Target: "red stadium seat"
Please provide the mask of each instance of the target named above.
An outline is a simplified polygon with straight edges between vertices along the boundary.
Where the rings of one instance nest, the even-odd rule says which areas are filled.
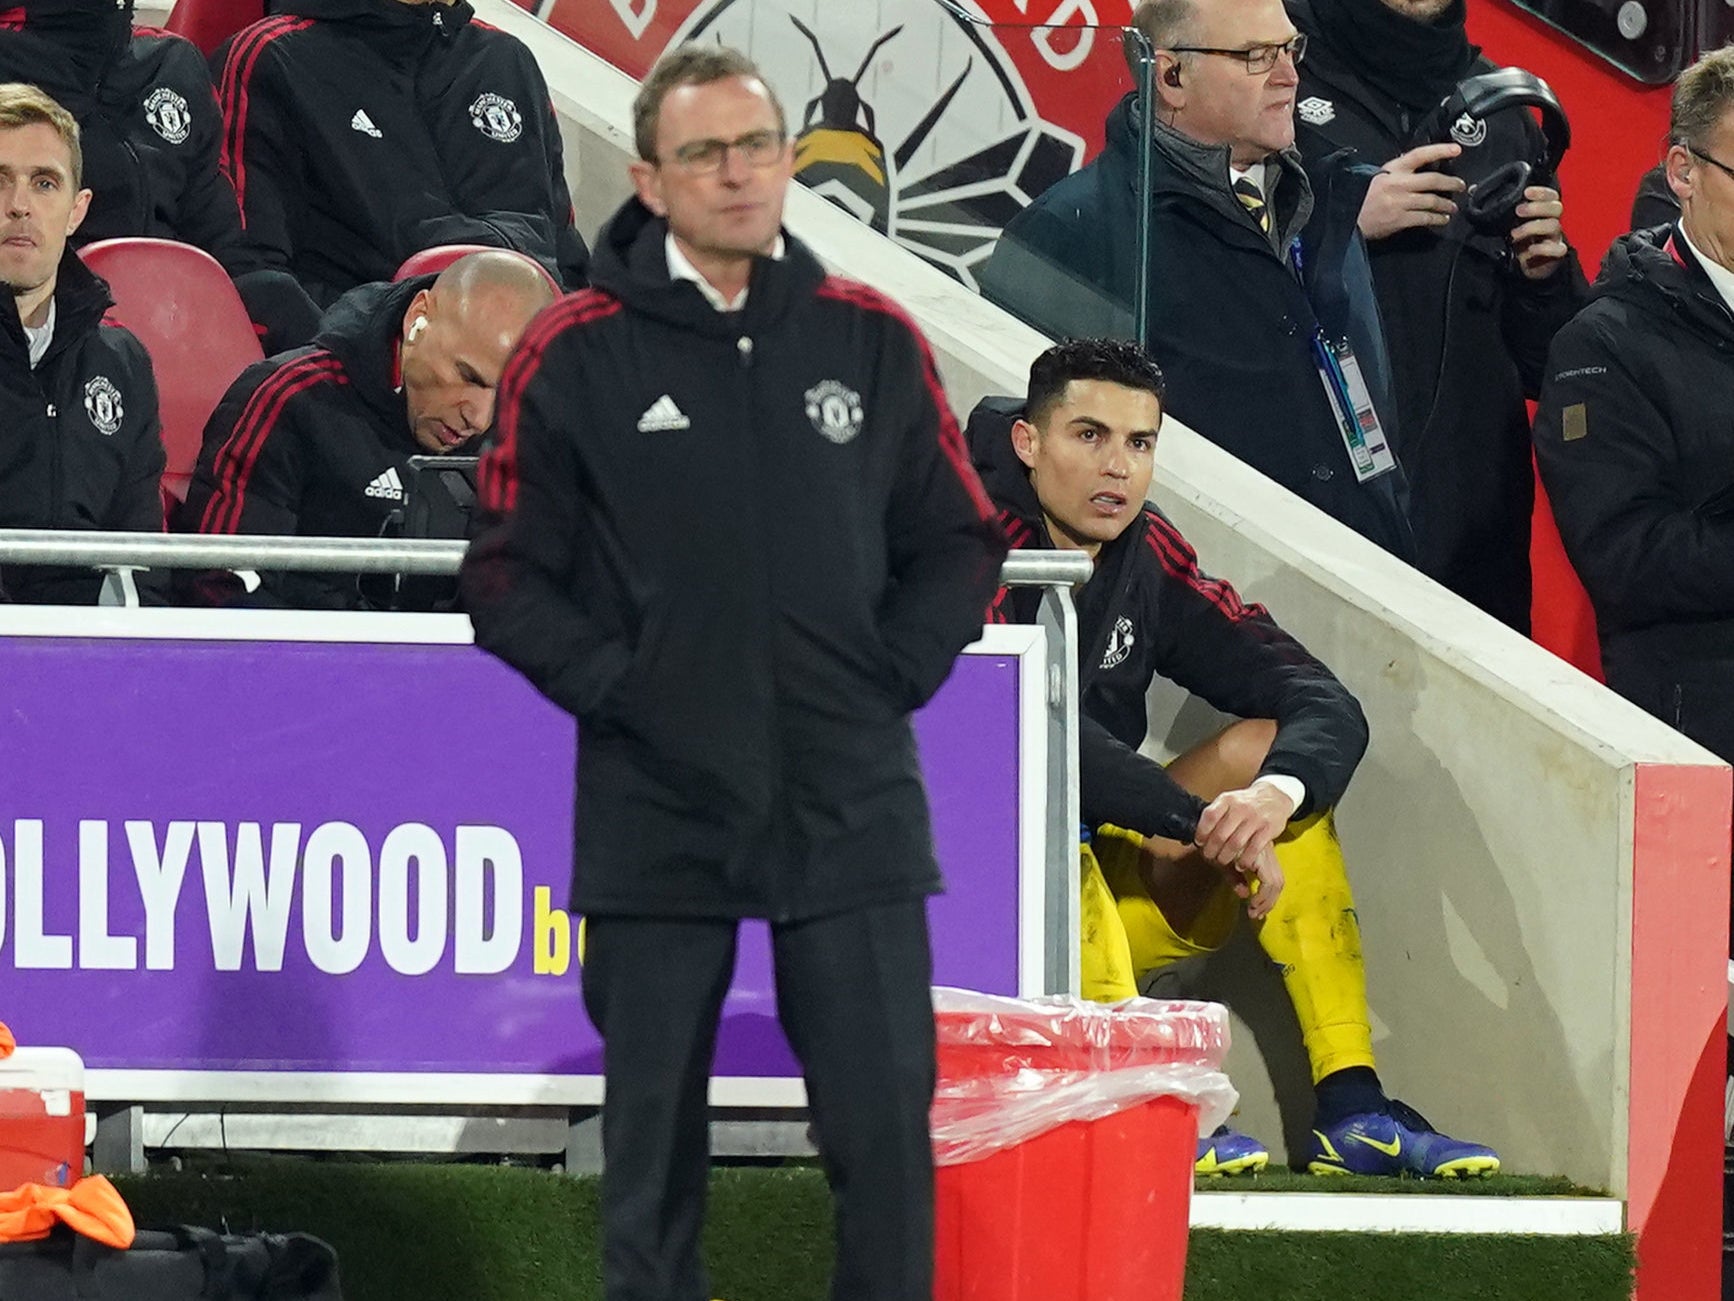
[[[417,275],[439,273],[460,258],[473,252],[500,251],[490,246],[475,244],[451,244],[435,246],[412,254],[398,269],[393,278],[394,283]],[[561,293],[561,286],[542,264],[521,253],[516,253],[536,268],[557,295]]]
[[[165,24],[165,29],[189,40],[208,56],[226,39],[244,27],[265,18],[265,0],[176,0]]]
[[[162,487],[166,499],[184,500],[201,445],[205,423],[232,382],[245,367],[263,358],[261,345],[248,314],[226,271],[208,254],[194,246],[153,238],[128,237],[94,242],[80,251],[87,266],[109,283],[116,305],[110,316],[137,335],[151,357],[159,392],[159,409],[167,461]]]

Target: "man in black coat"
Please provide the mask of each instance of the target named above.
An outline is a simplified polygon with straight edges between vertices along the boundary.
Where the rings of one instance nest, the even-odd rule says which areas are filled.
[[[1583,276],[1562,234],[1560,196],[1550,177],[1528,187],[1509,235],[1478,233],[1458,207],[1465,183],[1437,168],[1468,149],[1499,160],[1524,157],[1537,125],[1523,109],[1494,114],[1454,142],[1412,148],[1414,129],[1464,78],[1493,68],[1467,40],[1464,0],[1288,0],[1289,14],[1310,40],[1299,86],[1299,148],[1310,164],[1345,148],[1385,170],[1371,183],[1358,220],[1368,246],[1395,379],[1397,450],[1408,476],[1418,568],[1516,629],[1528,632],[1531,596],[1529,552],[1533,489],[1526,398],[1538,394],[1547,348],[1554,334],[1585,301]]]
[[[206,62],[197,48],[178,35],[132,25],[134,0],[95,4],[90,0],[26,0],[0,18],[0,81],[27,82],[41,87],[71,112],[80,126],[85,185],[93,192],[88,214],[73,238],[75,247],[115,237],[138,236],[176,240],[197,246],[215,257],[232,277],[271,350],[303,343],[316,325],[318,310],[286,273],[271,268],[243,242],[240,214],[232,187],[218,165],[223,126]]]
[[[605,1043],[603,1258],[608,1301],[710,1301],[698,1248],[708,1170],[707,1079],[741,917],[770,919],[781,1022],[803,1067],[815,1132],[837,1200],[836,1300],[931,1301],[934,1179],[927,1117],[936,1073],[925,897],[941,888],[909,716],[939,688],[959,651],[979,634],[1006,549],[922,338],[900,309],[869,287],[828,274],[779,224],[794,157],[781,107],[749,60],[727,48],[691,44],[664,58],[635,101],[636,192],[599,237],[592,291],[565,298],[531,327],[502,383],[497,446],[484,457],[479,488],[494,521],[472,547],[459,583],[478,638],[579,721],[573,906],[588,917],[584,1002]]]
[[[1192,429],[1402,559],[1413,558],[1404,471],[1389,446],[1396,407],[1367,258],[1355,221],[1371,174],[1333,163],[1306,171],[1293,147],[1295,90],[1304,43],[1277,0],[1144,0],[1133,18],[1155,49],[1156,118],[1152,131],[1147,345],[1170,375],[1169,410]],[[984,293],[1055,338],[1132,334],[1131,294],[1137,279],[1139,108],[1130,95],[1108,117],[1105,150],[1091,164],[1052,187],[1009,223],[980,277]]]
[[[545,81],[529,49],[511,34],[478,22],[466,0],[281,0],[269,17],[240,31],[213,55],[225,123],[223,163],[242,207],[245,244],[269,265],[288,269],[321,308],[360,283],[389,280],[410,255],[434,245],[472,243],[516,250],[537,259],[568,289],[583,285],[587,250],[577,231],[564,173],[561,135]]]
[[[162,531],[161,475],[165,464],[151,362],[137,339],[123,328],[102,323],[112,300],[105,285],[67,247],[91,203],[90,191],[82,186],[77,124],[66,110],[32,85],[0,84],[0,281],[8,289],[14,310],[0,310],[0,527]],[[20,602],[90,604],[104,591],[104,579],[95,572],[18,565],[0,573],[4,598]],[[139,576],[140,596],[157,597],[160,578]],[[116,600],[130,580],[117,579]]]
[[[260,361],[240,374],[211,416],[187,499],[176,516],[178,530],[210,533],[366,537],[388,535],[402,523],[414,456],[475,455],[492,421],[500,373],[532,317],[555,298],[540,268],[518,253],[491,251],[468,254],[440,273],[353,289],[333,306],[312,345]],[[300,608],[363,608],[370,604],[423,605],[450,595],[450,582],[413,583],[410,598],[393,589],[368,600],[375,589],[350,575],[297,572],[265,575],[255,588],[233,573],[204,574],[189,594],[198,603],[290,606]]]
[[[1367,746],[1367,722],[1351,693],[1261,606],[1242,601],[1230,584],[1202,572],[1190,544],[1147,498],[1162,415],[1163,374],[1136,344],[1111,340],[1072,340],[1049,349],[1033,363],[1026,400],[984,399],[970,419],[971,450],[1015,548],[1080,550],[1093,558],[1096,573],[1079,592],[1081,812],[1087,829],[1080,859],[1083,996],[1108,1003],[1133,996],[1150,972],[1226,943],[1243,901],[1263,947],[1282,973],[1311,1063],[1317,1101],[1312,1143],[1298,1161],[1314,1172],[1458,1177],[1491,1173],[1500,1165],[1492,1149],[1443,1136],[1411,1109],[1385,1096],[1376,1072],[1356,911],[1331,816]],[[1138,752],[1149,729],[1146,695],[1160,675],[1237,719],[1165,766]],[[1268,1164],[1268,1151],[1255,1138],[1224,1128],[1198,1141],[1197,1170],[1210,1175],[1256,1172]],[[995,605],[994,618],[1031,623],[1036,614],[1031,592],[1007,587]]]
[[[1614,689],[1730,761],[1734,761],[1734,171],[1734,49],[1712,52],[1680,76],[1674,95],[1666,178],[1682,209],[1678,224],[1633,232],[1615,241],[1595,288],[1595,299],[1555,338],[1534,431],[1535,450],[1565,546],[1595,608],[1607,681]]]

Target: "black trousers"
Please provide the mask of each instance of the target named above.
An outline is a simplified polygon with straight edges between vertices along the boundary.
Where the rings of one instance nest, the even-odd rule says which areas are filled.
[[[932,1301],[933,1169],[928,1120],[936,1072],[931,996],[931,962],[924,900],[916,900],[772,926],[778,1016],[804,1070],[810,1110],[836,1207],[836,1250],[832,1301]],[[603,1262],[605,1301],[712,1301],[699,1250],[709,1170],[707,1090],[721,1006],[734,969],[737,923],[727,920],[594,916],[588,919],[583,981],[584,1005],[605,1043]]]

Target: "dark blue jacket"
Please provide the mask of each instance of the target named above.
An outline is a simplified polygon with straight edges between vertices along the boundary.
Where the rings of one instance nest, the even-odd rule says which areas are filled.
[[[1353,344],[1388,435],[1395,441],[1390,369],[1364,245],[1354,224],[1372,172],[1327,159],[1310,181],[1292,152],[1276,157],[1273,230],[1265,234],[1228,189],[1228,148],[1207,148],[1158,124],[1152,150],[1147,344],[1168,376],[1167,410],[1202,435],[1406,561],[1414,556],[1402,470],[1358,484],[1313,357],[1312,336],[1319,329]],[[1138,220],[1138,123],[1135,99],[1129,94],[1109,115],[1104,152],[1089,165],[1052,187],[1011,222],[980,276],[983,292],[1054,338],[1109,334],[1130,338]]]

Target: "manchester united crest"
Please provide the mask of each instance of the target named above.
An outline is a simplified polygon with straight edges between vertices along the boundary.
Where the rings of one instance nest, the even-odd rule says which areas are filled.
[[[157,87],[145,98],[144,107],[147,122],[166,142],[176,145],[184,143],[190,134],[191,118],[188,101],[170,87]]]
[[[121,393],[115,384],[105,376],[98,375],[88,381],[84,389],[84,406],[91,422],[103,435],[112,436],[119,431],[124,417],[124,410]]]
[[[485,136],[502,143],[512,143],[522,135],[522,117],[513,100],[489,91],[481,95],[470,105],[469,111],[473,125]]]
[[[839,381],[826,379],[805,392],[805,411],[815,430],[828,440],[839,445],[850,442],[860,433],[864,420],[860,395]]]

